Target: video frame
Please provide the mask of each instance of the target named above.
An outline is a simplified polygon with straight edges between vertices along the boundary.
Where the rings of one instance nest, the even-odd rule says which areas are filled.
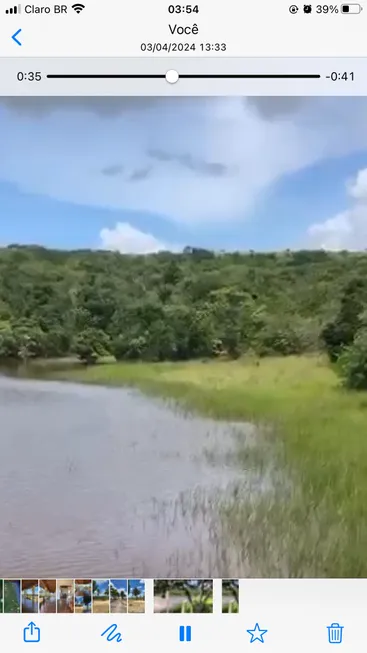
[[[345,97],[261,97],[244,98],[9,97],[0,99],[0,360],[1,468],[2,526],[0,536],[2,575],[6,578],[66,578],[24,586],[20,580],[4,580],[0,597],[5,613],[36,610],[37,598],[40,612],[126,612],[144,605],[144,591],[119,577],[171,578],[366,577],[365,534],[367,527],[366,438],[367,264],[366,249],[367,147],[366,98]],[[163,611],[196,605],[194,587],[172,586],[155,597]],[[105,580],[98,580],[102,570],[117,578]]]

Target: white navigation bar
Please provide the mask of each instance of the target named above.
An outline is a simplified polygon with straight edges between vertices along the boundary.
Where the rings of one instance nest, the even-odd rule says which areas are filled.
[[[249,0],[202,0],[170,4],[170,0],[142,0],[126,3],[116,0],[86,0],[82,3],[37,5],[33,4],[6,4],[2,9],[3,15],[0,25],[0,56],[16,57],[87,56],[157,57],[180,56],[187,58],[219,56],[223,57],[264,56],[367,56],[367,12],[362,3],[338,4],[315,4],[294,3],[290,0],[263,0],[256,2]]]

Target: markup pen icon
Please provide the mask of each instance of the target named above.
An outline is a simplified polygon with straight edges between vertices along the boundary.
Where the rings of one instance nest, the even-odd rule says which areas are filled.
[[[101,635],[102,637],[106,637],[107,641],[111,642],[112,641],[117,640],[115,641],[119,643],[122,642],[122,638],[121,633],[117,631],[117,624],[113,624],[107,628]]]
[[[343,635],[343,629],[345,628],[338,623],[332,623],[331,625],[327,627],[328,633],[328,640],[330,644],[340,644],[342,643]]]

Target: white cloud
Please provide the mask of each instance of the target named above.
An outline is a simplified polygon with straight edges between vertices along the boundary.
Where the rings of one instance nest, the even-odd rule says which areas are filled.
[[[290,98],[268,98],[245,100],[241,98],[170,99],[130,100],[121,111],[116,98],[112,109],[108,105],[110,98],[99,98],[98,108],[93,98],[81,98],[68,108],[65,97],[55,100],[37,98],[37,109],[27,109],[28,97],[17,100],[18,104],[24,103],[22,113],[7,104],[0,107],[0,140],[1,144],[0,179],[17,184],[23,190],[82,205],[125,211],[141,211],[161,215],[172,221],[188,225],[224,223],[244,220],[253,204],[275,180],[327,158],[349,154],[367,147],[366,98],[337,98],[300,98],[298,103]],[[148,154],[154,150],[172,155],[171,160],[155,159]],[[214,164],[224,166],[221,172]],[[42,101],[46,105],[41,113]]]
[[[123,223],[119,222],[113,229],[103,228],[100,233],[101,245],[103,249],[118,251],[121,253],[134,254],[145,254],[157,252],[165,250],[175,251],[179,249],[177,246],[169,245],[157,240],[153,235],[137,230],[128,223]]]
[[[359,202],[367,202],[367,168],[360,170],[357,174],[356,178],[349,186],[349,192],[352,197]]]
[[[321,223],[317,223],[310,226],[308,233],[311,245],[314,247],[331,250],[340,250],[344,249],[357,250],[362,250],[367,248],[367,168],[359,171],[353,181],[346,184],[347,190],[351,200],[351,205],[349,209]]]

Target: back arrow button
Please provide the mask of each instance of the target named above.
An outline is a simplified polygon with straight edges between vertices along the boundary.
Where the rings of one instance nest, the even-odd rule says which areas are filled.
[[[23,30],[21,29],[20,29],[14,33],[11,37],[14,42],[19,46],[23,45],[22,44],[18,39],[17,37],[20,33]]]

